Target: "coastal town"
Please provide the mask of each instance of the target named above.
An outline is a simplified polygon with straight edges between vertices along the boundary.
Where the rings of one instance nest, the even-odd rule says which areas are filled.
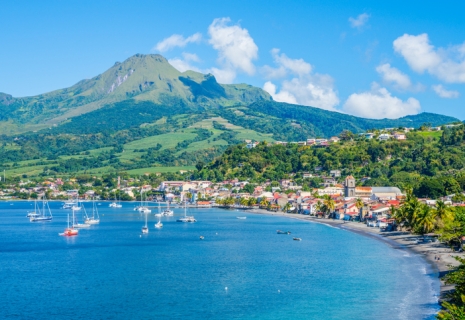
[[[358,181],[352,176],[341,177],[340,170],[331,170],[329,176],[322,176],[303,173],[302,178],[319,178],[322,182],[320,187],[305,191],[291,179],[284,179],[277,181],[267,181],[261,184],[252,183],[235,179],[220,182],[187,180],[183,181],[161,181],[158,185],[142,184],[139,178],[115,179],[115,188],[103,187],[98,177],[93,177],[93,182],[80,183],[79,178],[72,178],[64,181],[60,178],[49,178],[37,183],[22,180],[15,184],[6,185],[0,192],[0,198],[4,200],[31,199],[67,200],[77,199],[84,200],[108,200],[139,201],[143,193],[145,199],[153,202],[186,203],[191,207],[207,208],[212,207],[233,208],[245,210],[262,209],[272,212],[282,212],[292,214],[299,214],[345,221],[366,221],[368,226],[390,231],[395,229],[395,222],[392,218],[392,211],[400,207],[406,196],[398,187],[391,186],[379,187],[358,186],[370,177],[365,177]],[[433,208],[439,200],[450,206],[465,206],[464,202],[465,196],[452,194],[438,199],[419,199],[419,201]]]

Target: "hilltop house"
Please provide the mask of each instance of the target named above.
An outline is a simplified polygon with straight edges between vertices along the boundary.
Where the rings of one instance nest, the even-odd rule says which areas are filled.
[[[337,178],[341,176],[341,171],[339,170],[331,170],[330,173],[331,176],[335,178]]]
[[[405,133],[396,132],[393,136],[396,140],[406,140],[406,136]]]
[[[381,134],[378,136],[378,140],[383,141],[389,140],[391,136],[388,134]]]

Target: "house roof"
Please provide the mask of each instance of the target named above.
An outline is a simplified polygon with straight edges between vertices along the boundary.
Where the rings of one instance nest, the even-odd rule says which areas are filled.
[[[395,187],[372,187],[372,192],[375,193],[392,193],[401,194],[401,192],[399,188]]]

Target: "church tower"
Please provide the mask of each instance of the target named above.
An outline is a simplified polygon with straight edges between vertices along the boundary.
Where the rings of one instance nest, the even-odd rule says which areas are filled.
[[[344,193],[345,197],[355,197],[355,179],[352,175],[346,177],[344,185]]]

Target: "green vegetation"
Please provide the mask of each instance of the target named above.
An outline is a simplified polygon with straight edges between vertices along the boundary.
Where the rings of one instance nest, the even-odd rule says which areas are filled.
[[[195,178],[218,180],[237,177],[242,180],[248,179],[255,182],[261,182],[267,179],[274,181],[296,175],[296,178],[301,180],[301,172],[312,172],[320,174],[329,174],[330,170],[340,169],[343,177],[350,174],[359,179],[366,177],[371,177],[363,184],[367,186],[387,186],[391,185],[401,187],[411,186],[416,196],[435,198],[449,194],[458,193],[465,189],[465,132],[463,126],[444,130],[440,140],[429,137],[425,137],[419,132],[408,133],[408,139],[404,141],[391,140],[387,141],[369,140],[356,136],[354,140],[347,140],[332,144],[328,147],[300,146],[296,144],[280,145],[269,145],[262,143],[252,149],[247,149],[244,144],[229,147],[222,156],[195,173]],[[309,188],[313,186],[312,180],[307,180],[304,184]],[[348,139],[345,132],[340,138]]]
[[[444,278],[445,283],[455,285],[455,290],[450,296],[450,300],[442,303],[442,307],[446,310],[441,310],[437,316],[437,319],[450,320],[458,320],[465,319],[465,258],[455,257],[461,264],[453,271],[447,274]]]

